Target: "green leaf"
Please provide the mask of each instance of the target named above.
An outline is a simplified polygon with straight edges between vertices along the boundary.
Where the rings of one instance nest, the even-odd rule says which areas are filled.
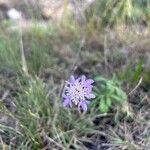
[[[115,89],[113,85],[112,87],[112,84],[108,84],[107,86],[107,90],[109,90],[109,93],[114,93]]]
[[[121,102],[122,100],[122,98],[117,96],[118,95],[113,95],[111,96],[113,99],[114,100],[117,102]]]
[[[97,93],[99,93],[99,89],[96,87],[94,87],[93,90],[94,91]]]
[[[95,100],[97,105],[99,105],[99,110],[102,112],[108,112],[112,105],[113,104],[111,103],[116,104],[120,103],[127,99],[127,95],[126,94],[121,88],[121,83],[114,75],[113,77],[110,81],[110,79],[106,79],[100,76],[98,76],[94,79],[101,82],[100,83],[95,89],[95,93],[96,93],[95,95],[97,96]]]
[[[143,63],[144,65],[143,60],[139,60],[141,61],[137,64],[135,72],[133,76],[133,80],[136,81],[138,81],[142,73],[143,69]]]
[[[93,79],[96,81],[106,81],[106,79],[100,76],[98,76]]]
[[[122,87],[116,87],[115,90],[116,90],[116,94],[120,96],[124,93],[122,89],[120,88]]]
[[[100,102],[100,104],[99,108],[101,112],[106,113],[108,112],[109,108],[107,104],[106,104],[104,99],[103,98]]]
[[[111,99],[107,97],[106,100],[106,104],[110,107],[112,103]]]

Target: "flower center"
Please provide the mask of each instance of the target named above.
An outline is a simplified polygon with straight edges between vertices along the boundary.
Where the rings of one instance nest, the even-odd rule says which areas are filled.
[[[71,99],[72,102],[75,103],[76,106],[80,101],[80,100],[84,100],[85,98],[85,90],[83,86],[82,87],[81,83],[76,83],[72,85],[71,84],[69,89],[68,87],[67,94]]]

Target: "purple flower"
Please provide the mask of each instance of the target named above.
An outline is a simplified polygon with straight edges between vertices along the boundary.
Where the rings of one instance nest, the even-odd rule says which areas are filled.
[[[88,99],[89,100],[96,97],[94,96],[96,95],[92,94],[92,91],[93,85],[91,84],[95,82],[91,79],[86,79],[86,78],[83,74],[82,76],[76,79],[75,80],[74,76],[71,76],[69,80],[67,81],[66,82],[62,96],[64,101],[63,102],[63,106],[66,107],[70,107],[77,106],[79,111],[80,111],[81,108],[85,113],[87,110],[87,106],[89,103]]]

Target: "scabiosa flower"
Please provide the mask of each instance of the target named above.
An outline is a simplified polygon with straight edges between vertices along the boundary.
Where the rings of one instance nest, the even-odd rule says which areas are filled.
[[[89,100],[93,98],[95,98],[95,96],[92,92],[93,85],[91,84],[95,82],[91,79],[86,79],[86,78],[83,74],[82,76],[76,79],[75,78],[74,76],[71,76],[69,80],[67,81],[66,82],[62,96],[63,98],[63,106],[66,107],[70,107],[77,106],[79,111],[80,111],[80,109],[84,111],[85,113],[87,110],[87,106],[89,103],[88,99]]]

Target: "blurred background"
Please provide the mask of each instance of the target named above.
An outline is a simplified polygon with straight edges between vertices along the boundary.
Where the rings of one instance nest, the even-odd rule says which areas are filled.
[[[113,0],[115,1],[107,0],[57,0],[59,1],[51,0],[53,1],[45,0],[21,0],[23,1],[15,0],[0,0],[0,15],[1,37],[1,49],[9,46],[3,43],[4,38],[8,40],[12,38],[13,39],[9,41],[16,40],[13,43],[17,50],[18,44],[15,45],[15,42],[17,42],[18,30],[22,32],[21,35],[23,39],[22,43],[25,55],[27,55],[27,59],[32,56],[28,53],[35,50],[28,45],[36,46],[33,48],[39,48],[34,42],[40,40],[40,39],[48,45],[43,47],[49,51],[49,49],[55,49],[52,51],[57,51],[59,55],[66,57],[70,54],[72,48],[70,44],[72,43],[76,45],[75,51],[82,48],[87,50],[85,52],[91,51],[93,53],[99,52],[107,54],[106,53],[115,53],[112,51],[118,51],[121,53],[125,53],[129,55],[134,52],[134,55],[143,54],[148,58],[149,48],[149,36],[150,4],[149,0]],[[6,56],[6,54],[2,54],[3,49],[1,52],[1,59],[4,61],[3,67],[6,62],[11,60],[2,56],[4,55],[9,58],[11,56]],[[13,50],[13,57],[16,57],[15,50]],[[11,34],[16,35],[15,38],[11,37]],[[8,62],[8,64],[14,65],[15,63]],[[35,69],[39,69],[43,66],[39,66]],[[40,59],[44,59],[42,55]],[[42,65],[41,62],[37,65]],[[71,57],[69,57],[69,61],[65,58],[69,62]],[[38,50],[41,51],[47,51],[45,50]],[[17,60],[15,59],[16,62],[19,58],[18,56]],[[56,42],[51,42],[54,40]],[[7,53],[5,49],[5,53]]]
[[[124,149],[129,150],[146,150],[150,149],[150,117],[150,37],[150,0],[0,0],[0,109],[0,149],[20,149],[24,150],[29,149],[41,149],[45,150],[62,149],[73,149],[82,150],[86,149],[93,150],[120,150]],[[61,93],[64,82],[72,73],[76,76],[84,74],[91,79],[97,76],[103,76],[107,84],[114,76],[113,81],[114,85],[109,84],[110,89],[121,84],[121,87],[126,94],[126,101],[121,107],[113,105],[108,113],[103,114],[95,107],[85,116],[81,116],[74,110],[65,110],[61,108]]]

